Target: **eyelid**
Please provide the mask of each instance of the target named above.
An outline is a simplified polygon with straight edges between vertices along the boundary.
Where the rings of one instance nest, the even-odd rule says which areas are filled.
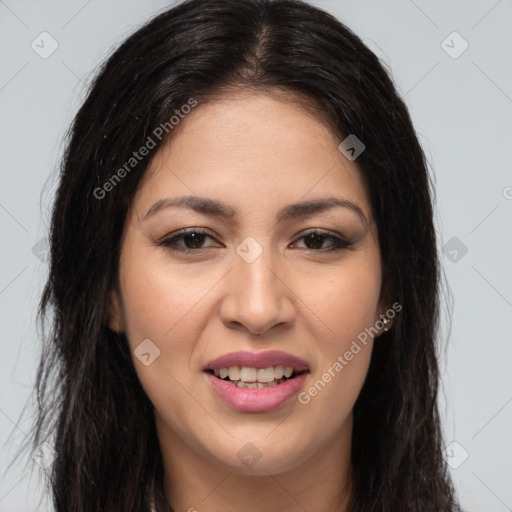
[[[194,227],[183,229],[165,236],[163,239],[158,242],[158,245],[165,246],[170,246],[173,241],[179,238],[188,234],[195,233],[205,235],[210,238],[214,240],[218,243],[220,243],[216,238],[207,228]],[[184,248],[186,249],[182,249],[183,253],[185,250],[192,251],[196,251],[201,250],[204,248],[196,249]],[[181,249],[177,249],[178,251]]]
[[[336,242],[330,248],[318,249],[313,249],[303,248],[302,250],[319,253],[332,251],[350,248],[353,244],[353,242],[349,241],[342,235],[338,233],[324,229],[320,228],[311,228],[300,233],[296,236],[295,241],[299,240],[311,234],[316,234],[325,238],[334,240]]]
[[[340,234],[326,229],[320,228],[309,228],[297,234],[295,239],[298,239],[306,236],[310,234],[316,234],[327,237],[329,236],[333,237],[338,238],[346,242],[345,238]]]
[[[335,242],[326,248],[320,249],[299,248],[303,251],[317,253],[323,253],[339,251],[344,249],[348,249],[352,246],[354,242],[349,241],[341,234],[321,228],[310,228],[301,232],[296,235],[292,244],[305,237],[311,234],[316,234],[326,239],[330,239]],[[187,248],[185,247],[177,248],[174,241],[190,233],[194,233],[204,235],[221,244],[211,232],[207,228],[193,227],[189,227],[175,232],[168,235],[157,244],[176,252],[197,254],[199,252],[213,247]]]

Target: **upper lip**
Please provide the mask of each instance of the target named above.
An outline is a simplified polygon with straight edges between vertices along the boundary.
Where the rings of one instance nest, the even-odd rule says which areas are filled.
[[[208,363],[204,370],[213,370],[223,368],[228,368],[233,366],[259,368],[266,368],[272,366],[292,367],[296,371],[308,370],[308,364],[305,360],[290,354],[281,351],[271,350],[273,351],[257,352],[241,351],[228,353],[213,360]]]

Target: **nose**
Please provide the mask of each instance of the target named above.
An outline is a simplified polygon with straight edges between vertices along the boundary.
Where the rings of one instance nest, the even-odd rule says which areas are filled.
[[[252,334],[264,334],[278,327],[283,328],[292,326],[295,317],[294,294],[286,281],[286,277],[275,259],[271,257],[270,250],[263,250],[262,254],[254,261],[250,263],[237,255],[234,258],[234,267],[228,274],[224,283],[225,291],[220,311],[221,320],[228,328],[246,331]]]

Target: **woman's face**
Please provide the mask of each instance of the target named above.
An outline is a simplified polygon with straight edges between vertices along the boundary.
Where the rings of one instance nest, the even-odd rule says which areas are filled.
[[[154,156],[135,197],[125,231],[120,260],[120,291],[112,296],[109,327],[127,334],[139,379],[154,407],[160,442],[214,465],[246,474],[278,473],[291,469],[340,443],[350,447],[353,406],[366,377],[373,341],[364,331],[377,323],[386,306],[380,302],[381,270],[378,241],[369,198],[355,161],[350,161],[337,149],[341,141],[302,108],[269,95],[248,93],[198,106],[174,128],[172,140]],[[244,358],[211,364],[215,359],[238,351],[262,355],[270,351],[279,351],[306,362],[306,373],[276,385],[282,366],[301,367],[279,353],[275,359]],[[204,369],[210,366],[234,379],[274,381],[246,388],[220,379]],[[183,196],[191,198],[180,205],[170,204]],[[185,228],[190,234],[177,237]],[[250,368],[238,372],[234,366]]]

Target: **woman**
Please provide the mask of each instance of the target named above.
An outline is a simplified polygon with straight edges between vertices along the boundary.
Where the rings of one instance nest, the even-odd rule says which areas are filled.
[[[438,373],[436,339],[439,307],[439,273],[430,184],[426,161],[405,106],[376,56],[345,26],[318,8],[293,0],[189,0],[160,14],[131,36],[102,67],[74,121],[64,158],[52,220],[50,273],[40,307],[41,322],[51,325],[38,374],[39,415],[33,437],[34,448],[53,433],[56,457],[51,468],[52,494],[57,511],[312,511],[316,512],[453,511],[457,503],[445,463],[437,401]]]

